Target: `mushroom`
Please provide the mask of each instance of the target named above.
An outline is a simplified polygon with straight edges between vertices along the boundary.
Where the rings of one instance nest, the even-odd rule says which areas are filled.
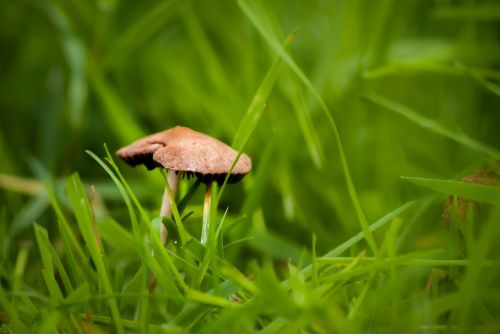
[[[176,189],[178,184],[178,173],[182,173],[188,177],[195,176],[202,182],[206,184],[204,199],[204,221],[201,238],[202,245],[207,243],[209,224],[207,216],[211,201],[211,187],[212,181],[222,185],[228,175],[228,183],[236,183],[251,170],[252,165],[251,160],[247,155],[242,153],[234,166],[232,165],[238,157],[239,153],[224,143],[212,137],[185,127],[178,126],[143,138],[117,151],[117,155],[133,166],[143,163],[149,170],[159,166],[168,170],[168,182],[172,190]],[[163,198],[161,215],[170,215],[171,211],[166,188]]]
[[[219,185],[223,184],[228,175],[228,183],[236,183],[252,169],[251,159],[245,154],[241,154],[233,169],[230,169],[238,156],[238,152],[219,140],[188,128],[182,127],[176,127],[169,130],[169,135],[165,146],[155,151],[152,159],[166,169],[180,172],[189,177],[194,175],[202,182],[206,184],[204,199],[204,220],[201,238],[201,243],[206,244],[208,237],[209,223],[208,216],[211,200],[211,183],[216,181]]]

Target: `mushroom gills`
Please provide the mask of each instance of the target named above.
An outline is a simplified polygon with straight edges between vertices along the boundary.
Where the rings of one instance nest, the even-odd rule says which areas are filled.
[[[123,158],[127,164],[134,167],[141,164],[145,165],[148,170],[150,170],[154,169],[160,165],[157,162],[153,160],[153,155],[151,154],[142,154],[138,155],[130,156],[123,157]]]
[[[183,177],[185,177],[189,179],[193,177],[197,177],[202,183],[207,184],[214,182],[217,182],[219,186],[223,184],[227,174],[223,173],[219,174],[204,174],[197,172],[185,171],[187,172],[183,172]],[[230,174],[228,181],[229,184],[237,183],[239,181],[246,175],[244,174]]]

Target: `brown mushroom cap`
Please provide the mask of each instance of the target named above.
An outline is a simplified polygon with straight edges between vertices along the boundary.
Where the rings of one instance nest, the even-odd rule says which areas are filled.
[[[178,126],[173,128],[148,136],[133,143],[117,151],[117,155],[133,166],[144,163],[149,170],[159,166],[169,170],[185,172],[187,176],[195,175],[204,183],[215,181],[221,184],[224,180],[238,154],[235,150],[217,139],[185,127]],[[241,154],[227,182],[233,183],[238,181],[252,169],[251,159],[245,154]]]

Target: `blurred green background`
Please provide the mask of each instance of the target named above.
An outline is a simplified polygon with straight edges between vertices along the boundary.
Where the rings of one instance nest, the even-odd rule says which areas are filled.
[[[38,179],[64,177],[77,170],[88,183],[110,183],[101,169],[84,152],[86,148],[102,156],[104,142],[113,151],[144,135],[178,125],[184,125],[231,143],[240,122],[266,72],[277,56],[235,2],[169,1],[104,1],[30,1],[4,2],[1,9],[0,153],[2,174]],[[291,55],[324,99],[337,123],[354,181],[370,222],[412,195],[414,189],[399,179],[400,175],[454,178],[486,161],[488,157],[460,145],[363,98],[363,94],[374,93],[408,107],[460,135],[466,135],[491,146],[498,147],[500,117],[498,91],[487,86],[500,78],[499,13],[495,1],[474,2],[438,1],[311,1],[275,1],[252,5],[279,41],[298,29],[290,48]],[[297,244],[308,243],[311,231],[322,236],[319,241],[324,247],[358,230],[343,178],[334,136],[317,102],[287,67],[281,71],[260,122],[244,150],[253,158],[255,170],[263,170],[265,200],[260,202],[268,228]],[[51,224],[43,204],[33,205],[34,197],[14,193],[4,182],[0,195],[4,219],[26,227],[33,221]],[[144,171],[122,168],[132,182],[136,180],[145,199],[158,206],[161,191],[156,182],[144,183]],[[433,229],[440,229],[439,214],[426,225]]]
[[[292,33],[287,50],[297,69],[285,61],[279,72],[260,119],[244,150],[253,160],[254,170],[239,184],[226,188],[220,207],[221,213],[229,206],[228,216],[231,221],[244,221],[226,235],[228,243],[252,234],[256,236],[228,254],[235,266],[246,272],[249,264],[264,257],[298,261],[304,253],[309,257],[312,233],[318,235],[317,254],[323,254],[360,230],[345,180],[335,134],[317,97],[297,71],[302,71],[326,105],[337,126],[350,171],[362,207],[370,223],[409,200],[426,196],[432,193],[402,180],[401,175],[457,180],[480,167],[497,163],[500,155],[500,4],[496,1],[409,0],[365,1],[159,1],[100,0],[86,1],[0,1],[0,228],[2,239],[2,280],[8,281],[19,246],[33,240],[33,221],[57,235],[57,222],[42,184],[54,184],[61,202],[67,203],[61,181],[76,170],[86,185],[95,185],[104,207],[102,215],[111,214],[128,227],[126,207],[110,179],[85,150],[104,156],[103,142],[112,152],[144,135],[181,124],[232,143],[245,114],[270,67],[280,58],[277,49]],[[446,247],[448,233],[440,218],[446,195],[440,194],[428,200],[400,243],[406,251]],[[120,162],[120,167],[143,206],[154,216],[160,205],[162,189],[161,173],[129,168]],[[192,200],[193,217],[189,227],[195,231],[201,218],[202,190]],[[36,285],[37,249],[31,248],[29,260],[35,267],[24,283]],[[66,203],[65,212],[72,211]]]

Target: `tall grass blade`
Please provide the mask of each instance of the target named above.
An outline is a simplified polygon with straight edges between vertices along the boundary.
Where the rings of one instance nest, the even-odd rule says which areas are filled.
[[[37,241],[43,264],[42,275],[45,281],[51,300],[52,306],[56,307],[60,305],[63,299],[63,295],[55,278],[55,276],[52,255],[47,246],[51,244],[48,241],[47,234],[46,230],[35,224],[34,228]]]
[[[368,226],[368,223],[362,208],[357,194],[355,188],[341,141],[337,126],[327,106],[312,83],[289,55],[286,51],[272,34],[268,26],[262,17],[244,0],[239,0],[238,4],[247,17],[257,29],[270,46],[301,80],[319,104],[333,131],[336,143],[339,151],[342,168],[347,185],[350,198],[354,206],[357,217],[366,239],[372,251],[375,255],[379,256],[379,250]]]
[[[218,203],[228,181],[231,173],[239,159],[246,144],[257,125],[266,106],[266,102],[278,76],[282,64],[280,59],[276,59],[259,86],[243,118],[239,125],[232,143],[232,147],[239,153],[233,162],[216,199],[216,204]],[[291,42],[291,38],[284,42],[287,43]]]
[[[392,211],[388,213],[378,220],[369,226],[371,232],[373,232],[380,228],[389,222],[393,219],[407,210],[414,205],[417,201],[411,201],[404,204]],[[330,257],[337,257],[350,248],[365,237],[365,234],[361,231],[341,244],[325,254],[326,255],[321,256],[326,258]],[[303,269],[304,277],[308,277],[311,273],[312,269],[312,265],[308,265]],[[321,257],[316,260],[320,261]]]
[[[280,58],[274,62],[259,86],[236,132],[235,137],[232,143],[232,147],[239,151],[243,150],[247,142],[260,120],[266,105],[267,100],[277,78],[282,64]]]
[[[496,160],[500,160],[500,152],[496,149],[479,142],[474,139],[470,138],[464,134],[458,134],[446,128],[442,125],[431,119],[426,118],[407,107],[389,100],[381,96],[374,94],[366,94],[365,98],[398,114],[404,117],[423,128],[427,129],[438,134],[461,144],[472,149],[473,150],[484,154]]]
[[[45,269],[50,270],[56,269],[61,278],[62,282],[67,294],[72,293],[73,287],[71,283],[68,275],[56,251],[50,242],[48,238],[48,233],[45,229],[38,225],[35,225],[34,228],[37,241],[41,255],[43,264]]]
[[[496,205],[500,205],[500,187],[459,181],[435,179],[412,177],[404,177],[403,175],[402,179],[406,180],[419,185],[427,187],[441,193],[450,194],[480,202]]]
[[[92,152],[86,151],[90,156],[99,163],[112,179],[118,187],[127,207],[132,224],[133,231],[136,247],[143,261],[152,271],[160,283],[166,287],[169,292],[174,296],[179,297],[180,293],[173,283],[172,274],[184,290],[188,290],[180,274],[173,264],[168,253],[167,253],[160,240],[159,235],[150,222],[146,221],[142,226],[139,225],[137,219],[129,194],[132,194],[127,184],[122,182],[118,178],[104,162]],[[156,257],[150,257],[150,250],[144,246],[143,231],[144,226],[151,239],[152,248]],[[145,218],[145,213],[136,198],[135,200],[139,209],[142,212],[141,216]],[[112,165],[117,169],[116,165]],[[107,152],[109,158],[109,152]]]
[[[103,286],[105,292],[111,296],[113,293],[110,276],[104,262],[103,251],[98,245],[93,230],[93,218],[89,201],[86,192],[78,174],[73,174],[66,182],[66,187],[68,195],[73,207],[80,231],[84,240],[90,255],[97,269],[99,280]],[[115,329],[119,333],[124,333],[122,321],[116,298],[110,297],[107,302],[111,312]]]
[[[85,271],[85,275],[89,275],[92,271],[89,262],[83,250],[77,240],[75,235],[61,209],[53,190],[52,186],[47,184],[46,189],[49,198],[53,209],[55,212],[58,219],[58,226],[64,246],[64,248],[73,282],[77,284],[83,277],[82,266]]]

